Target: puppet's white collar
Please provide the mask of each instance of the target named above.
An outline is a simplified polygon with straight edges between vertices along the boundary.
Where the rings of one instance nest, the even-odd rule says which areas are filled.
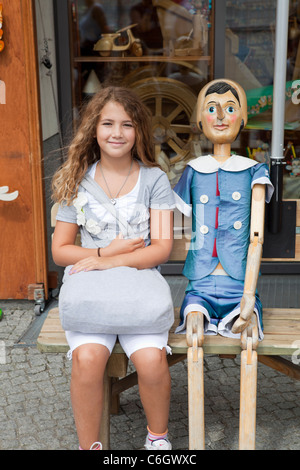
[[[210,155],[204,155],[206,156],[201,156],[189,162],[188,165],[192,167],[195,170],[201,173],[212,173],[216,172],[220,168],[225,171],[236,172],[245,170],[257,164],[258,162],[249,158],[237,155],[233,155],[223,163],[218,162],[217,160]]]

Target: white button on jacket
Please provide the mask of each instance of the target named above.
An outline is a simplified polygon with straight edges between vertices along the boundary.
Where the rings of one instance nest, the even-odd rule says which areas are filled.
[[[207,195],[201,195],[200,198],[200,202],[204,204],[205,204],[207,203],[209,199]]]
[[[234,224],[234,228],[237,230],[241,229],[242,225],[242,222],[240,221],[235,221]]]
[[[200,225],[200,232],[203,234],[207,234],[209,230],[207,226],[206,225],[202,225],[201,227]]]
[[[241,196],[241,195],[240,193],[236,191],[237,192],[233,192],[232,195],[232,199],[236,201],[240,200]]]

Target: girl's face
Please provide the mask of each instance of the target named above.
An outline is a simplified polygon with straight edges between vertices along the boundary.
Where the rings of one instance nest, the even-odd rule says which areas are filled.
[[[121,104],[110,100],[103,108],[96,129],[96,138],[101,151],[101,158],[114,158],[131,157],[131,152],[133,145],[134,147],[136,133],[133,123],[130,117],[126,112]]]

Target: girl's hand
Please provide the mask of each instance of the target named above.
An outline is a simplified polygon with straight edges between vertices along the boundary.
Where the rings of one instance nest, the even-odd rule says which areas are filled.
[[[145,243],[143,238],[141,237],[133,239],[124,239],[121,233],[106,247],[101,249],[101,256],[106,257],[113,256],[126,253],[131,253],[137,249],[145,247]]]
[[[81,260],[74,264],[70,271],[69,272],[70,275],[75,274],[82,271],[103,270],[112,268],[116,266],[113,262],[113,258],[109,257],[104,257],[92,256]]]
[[[123,239],[122,235],[118,235],[107,247],[101,249],[101,256],[91,256],[83,259],[74,264],[69,273],[71,275],[77,273],[81,271],[102,270],[109,269],[118,266],[116,256],[127,253],[131,253],[140,248],[145,248],[145,243],[142,237],[134,239]]]

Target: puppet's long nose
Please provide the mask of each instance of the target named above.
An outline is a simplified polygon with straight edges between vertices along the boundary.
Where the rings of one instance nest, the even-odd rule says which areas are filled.
[[[224,112],[220,104],[218,103],[216,107],[217,107],[217,117],[219,120],[223,120],[224,118]]]

